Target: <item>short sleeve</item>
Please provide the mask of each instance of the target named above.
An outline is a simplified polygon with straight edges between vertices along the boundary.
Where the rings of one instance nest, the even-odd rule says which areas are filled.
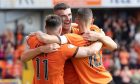
[[[65,34],[66,37],[69,43],[74,45],[77,46],[83,45],[88,43],[88,41],[84,40],[84,39],[81,35],[75,34]]]
[[[65,44],[63,47],[63,52],[67,59],[68,58],[75,57],[75,55],[76,55],[79,48],[80,47],[75,46],[71,44]]]
[[[101,32],[101,30],[98,26],[94,25],[92,25],[90,29],[92,31]]]
[[[30,36],[27,40],[27,45],[30,46],[28,47],[32,49],[40,46],[44,44],[42,43],[38,40],[36,36]]]

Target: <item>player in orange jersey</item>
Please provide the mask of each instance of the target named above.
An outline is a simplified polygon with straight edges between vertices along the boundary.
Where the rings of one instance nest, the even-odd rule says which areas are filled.
[[[27,43],[31,49],[38,47],[40,47],[40,49],[38,51],[38,55],[36,56],[29,57],[32,58],[34,67],[34,75],[33,84],[44,84],[42,83],[51,84],[64,84],[63,77],[64,71],[63,73],[64,64],[67,59],[71,57],[77,57],[75,58],[82,57],[86,57],[93,54],[96,54],[96,52],[92,52],[96,49],[100,50],[102,44],[98,42],[99,43],[92,44],[91,46],[85,47],[77,47],[73,45],[69,44],[67,44],[61,45],[59,50],[53,53],[46,54],[41,52],[41,49],[45,46],[41,46],[45,44],[41,42],[36,38],[38,37],[34,36],[31,36],[27,41]],[[59,17],[55,15],[51,15],[47,17],[46,21],[46,25],[45,27],[48,34],[57,35],[61,34],[62,24],[60,17]],[[24,62],[26,56],[21,55],[23,56],[21,58]]]
[[[71,20],[72,16],[70,7],[67,5],[63,3],[61,3],[57,4],[54,8],[54,13],[58,15],[62,18],[63,22],[63,29],[62,34],[73,32],[74,33],[79,32],[79,31],[71,26]],[[72,66],[73,66],[71,63],[71,61],[69,61],[65,64],[67,68],[65,68],[65,71],[66,75],[64,77],[65,80],[65,84],[78,84],[80,83],[77,83],[78,79],[77,80],[76,75],[73,74],[76,74]],[[24,55],[28,55],[32,53],[30,52],[34,52],[37,50],[35,49],[31,50],[31,48],[29,52],[25,52],[27,53]],[[95,34],[97,33],[93,32],[95,33],[92,32],[90,38],[92,36],[93,39],[96,35]],[[115,49],[115,47],[113,46],[110,47],[113,49]],[[87,33],[87,36],[89,34],[90,36],[90,33]],[[106,42],[102,39],[105,43],[103,44],[106,44]],[[96,26],[93,26],[93,30],[95,27]],[[111,44],[110,42],[109,47]],[[50,49],[49,47],[48,51]],[[55,48],[57,47],[52,47]],[[54,51],[53,49],[52,51]]]
[[[72,15],[70,6],[64,3],[59,3],[55,5],[53,11],[55,12],[53,13],[61,17],[63,21],[63,25],[62,32],[61,34],[72,33],[74,31],[76,31],[76,29],[74,29],[71,23],[72,23]],[[71,61],[69,60],[70,61],[66,61],[65,65],[68,66],[67,69],[68,70],[63,70],[67,73],[72,73],[69,75],[64,75],[65,83],[66,84],[79,84],[78,77],[78,76]],[[45,51],[46,53],[53,52],[57,50],[58,46],[49,44],[47,46],[46,44]],[[29,55],[36,56],[38,48],[34,48],[36,49],[29,49],[23,53],[25,56],[29,56]],[[27,58],[30,59],[29,57]]]
[[[112,78],[109,72],[107,72],[107,71],[104,67],[102,61],[102,51],[101,51],[96,54],[96,55],[85,58],[77,59],[72,59],[73,64],[77,72],[80,79],[80,83],[83,84],[105,84],[109,83],[112,79]],[[96,32],[93,32],[95,31],[99,31],[96,29],[92,29],[95,30],[93,31],[90,31],[92,20],[92,11],[90,9],[82,8],[83,9],[79,9],[77,15],[76,20],[77,18],[77,22],[79,26],[79,32],[85,35],[83,35],[85,39],[87,39],[91,41],[99,40],[99,41],[103,42],[105,46],[108,45],[109,45],[108,48],[111,49],[112,49],[112,48],[117,46],[115,42],[110,38],[107,36],[100,34]],[[84,43],[82,38],[75,34],[76,35],[68,34],[67,34],[62,37],[61,36],[61,41],[64,40],[62,43],[66,43],[69,41],[71,43],[77,46],[84,46],[88,44],[86,43]],[[96,35],[96,38],[90,38],[89,36],[89,39],[85,36],[87,34],[91,34]],[[46,39],[49,39],[53,36],[45,35],[42,36],[42,37],[46,38],[45,40],[46,40],[47,43],[47,41]],[[113,46],[109,44],[110,43],[114,44],[113,45]],[[41,40],[42,38],[39,38],[42,42],[43,40]],[[41,33],[40,34],[39,36],[41,37]],[[56,42],[60,43],[58,41],[58,40]],[[56,41],[51,41],[54,42]],[[67,38],[65,38],[66,36]],[[67,40],[68,38],[68,41]]]

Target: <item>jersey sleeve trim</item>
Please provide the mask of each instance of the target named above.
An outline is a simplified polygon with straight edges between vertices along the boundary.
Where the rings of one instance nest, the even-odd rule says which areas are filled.
[[[62,42],[60,36],[56,35],[58,38],[61,45]]]
[[[75,52],[72,57],[75,57],[79,49],[79,47],[77,47],[77,50],[76,48]]]
[[[69,42],[68,41],[66,37],[67,36],[62,35],[64,36],[60,36],[61,42],[61,44],[65,44]]]

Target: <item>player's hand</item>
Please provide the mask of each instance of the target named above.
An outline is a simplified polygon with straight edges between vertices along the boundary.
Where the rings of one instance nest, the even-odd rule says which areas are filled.
[[[60,45],[56,43],[52,43],[54,44],[49,44],[42,46],[39,47],[40,51],[43,53],[49,53],[54,52],[58,50],[59,47],[60,49]]]
[[[38,34],[39,33],[44,33],[40,31],[36,31],[38,32],[29,32],[31,33],[27,36],[33,36]]]
[[[38,35],[36,34],[41,33],[41,31],[36,31],[38,32],[30,32],[30,34],[29,35],[25,37],[25,38],[26,43],[30,36]]]
[[[100,33],[105,36],[105,33],[101,28]]]
[[[99,34],[98,33],[94,31],[89,31],[91,32],[87,32],[82,35],[85,40],[92,41],[97,41],[99,36]]]
[[[33,32],[29,34],[29,36],[36,35],[39,41],[45,43],[49,43],[47,42],[51,39],[51,35],[49,35],[40,31],[36,31],[38,32]]]
[[[101,30],[100,32],[90,31],[83,34],[83,38],[86,40],[91,41],[95,41],[99,40],[102,36],[105,36],[105,33]]]
[[[44,42],[42,43],[46,43],[50,40],[48,39],[51,39],[51,35],[49,35],[45,33],[41,32],[37,32],[36,35],[39,41]]]

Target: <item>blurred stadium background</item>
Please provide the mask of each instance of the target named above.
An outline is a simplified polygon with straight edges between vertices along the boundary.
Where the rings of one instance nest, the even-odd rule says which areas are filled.
[[[107,35],[111,37],[117,42],[119,47],[116,51],[112,52],[108,50],[104,50],[104,65],[111,73],[113,77],[116,84],[124,84],[122,83],[131,84],[140,84],[140,0],[0,0],[0,84],[32,84],[32,80],[33,72],[32,62],[30,61],[26,63],[22,63],[20,60],[20,56],[22,52],[23,52],[25,48],[24,39],[25,36],[34,31],[43,30],[44,26],[44,17],[48,14],[49,14],[53,13],[52,9],[54,5],[55,4],[59,2],[65,2],[69,4],[72,8],[73,17],[73,21],[74,21],[74,17],[78,8],[83,7],[87,7],[92,9],[94,15],[95,21],[94,23],[104,30],[106,34]]]

